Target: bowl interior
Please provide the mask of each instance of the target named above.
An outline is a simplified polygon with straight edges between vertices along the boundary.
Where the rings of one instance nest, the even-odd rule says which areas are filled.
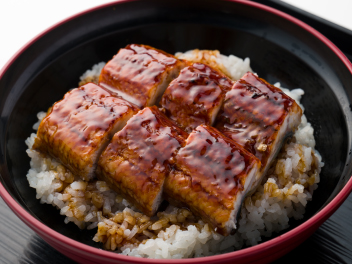
[[[233,54],[242,58],[250,57],[252,69],[261,77],[272,83],[280,82],[282,86],[290,89],[299,87],[304,89],[305,93],[302,100],[308,120],[315,128],[316,148],[321,154],[325,163],[322,171],[320,184],[307,208],[304,220],[292,222],[293,227],[310,218],[334,198],[350,177],[351,114],[350,108],[352,80],[351,74],[335,53],[313,35],[287,20],[249,5],[226,1],[186,1],[136,1],[111,4],[77,16],[50,30],[26,48],[8,68],[0,80],[1,138],[1,182],[18,203],[32,215],[51,228],[73,239],[97,247],[101,246],[91,241],[94,231],[81,231],[73,224],[63,224],[64,217],[50,205],[43,205],[36,199],[34,189],[30,188],[26,179],[26,174],[29,168],[29,159],[26,153],[25,139],[33,132],[32,126],[36,121],[36,113],[44,111],[56,101],[62,98],[66,91],[78,85],[80,75],[96,63],[109,60],[120,48],[132,43],[146,44],[171,53],[193,49],[216,49],[226,55]]]

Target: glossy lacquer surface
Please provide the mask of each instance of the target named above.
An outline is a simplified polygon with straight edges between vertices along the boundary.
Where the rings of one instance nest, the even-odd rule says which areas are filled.
[[[182,65],[183,63],[172,55],[165,52],[146,45],[141,45],[131,44],[120,50],[106,65],[103,69],[99,79],[99,84],[118,93],[137,105],[142,108],[146,106],[150,106],[154,104],[157,87],[161,85],[172,70]]]
[[[200,63],[195,63],[182,70],[177,78],[172,81],[166,90],[161,100],[161,105],[165,110],[168,117],[173,120],[182,128],[189,133],[200,124],[212,125],[225,97],[225,93],[231,89],[233,82],[224,75],[208,66]]]
[[[251,73],[247,73],[238,81],[226,95],[224,103],[217,119],[216,127],[223,133],[237,142],[261,160],[263,169],[267,165],[269,157],[274,150],[276,140],[281,143],[286,134],[292,133],[292,129],[288,128],[281,128],[285,120],[289,120],[290,116],[297,116],[295,122],[291,120],[292,125],[287,126],[295,127],[299,124],[302,111],[295,101],[284,93],[279,89],[267,83],[263,80]],[[284,131],[283,136],[278,136],[281,129]],[[276,138],[282,138],[280,141]]]
[[[184,142],[188,135],[171,121],[154,106],[152,107],[147,107],[140,111],[129,120],[122,130],[115,134],[112,140],[102,154],[99,160],[98,173],[99,178],[109,183],[117,192],[122,194],[144,213],[150,216],[154,215],[161,202],[161,195],[163,190],[164,180],[170,171],[170,167],[174,162],[174,157],[179,149],[185,144]]]
[[[128,119],[131,116],[139,110],[138,108],[129,102],[114,96],[110,93],[92,82],[85,85],[66,93],[64,98],[58,102],[54,104],[49,113],[40,124],[35,142],[32,148],[43,153],[48,154],[57,159],[74,173],[84,179],[90,179],[90,176],[97,160],[97,153],[102,151],[114,134],[115,127],[122,126]]]
[[[272,83],[280,81],[282,86],[290,88],[301,87],[306,91],[302,101],[308,119],[314,127],[318,150],[324,158],[325,164],[318,190],[314,194],[314,199],[308,206],[305,218],[300,221],[293,221],[290,230],[260,245],[238,252],[202,259],[188,260],[183,263],[212,261],[237,262],[271,261],[285,254],[304,240],[340,205],[349,192],[352,184],[348,182],[351,174],[350,150],[351,146],[351,123],[352,117],[350,108],[352,92],[351,66],[339,50],[318,33],[292,18],[249,1],[238,2],[228,1],[173,1],[147,1],[143,0],[114,3],[79,15],[49,30],[20,52],[0,74],[0,190],[5,200],[26,223],[60,251],[81,262],[149,262],[145,260],[119,256],[96,249],[100,246],[92,241],[94,231],[81,231],[73,224],[65,225],[57,210],[49,205],[42,205],[35,197],[35,191],[29,187],[25,177],[29,164],[24,141],[33,131],[31,127],[36,121],[36,113],[47,109],[54,102],[61,99],[68,90],[76,86],[82,73],[96,63],[109,60],[121,48],[131,43],[143,43],[171,53],[197,48],[202,49],[218,49],[224,54],[251,58],[251,66],[259,76]],[[309,260],[350,262],[350,225],[346,213],[351,207],[349,201],[331,218],[307,241],[281,261],[297,260],[302,262],[301,251],[305,256],[304,261]],[[70,262],[54,251],[15,218],[5,206],[1,205],[1,249],[0,260],[4,262],[41,263]]]
[[[186,141],[186,145],[180,149],[176,156],[175,166],[166,178],[164,188],[164,194],[171,203],[178,203],[186,205],[193,212],[197,215],[201,216],[202,220],[208,223],[221,234],[229,234],[233,227],[228,222],[232,215],[237,215],[237,208],[234,207],[235,201],[242,201],[241,194],[249,191],[251,186],[252,180],[260,168],[260,161],[252,154],[239,145],[234,142],[212,127],[204,125],[200,125],[192,131]]]

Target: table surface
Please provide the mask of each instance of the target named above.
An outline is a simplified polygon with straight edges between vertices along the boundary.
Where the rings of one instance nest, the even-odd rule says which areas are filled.
[[[73,1],[69,0],[53,1],[34,0],[30,1],[19,0],[15,1],[0,1],[0,36],[12,36],[1,42],[0,57],[0,68],[28,41],[51,25],[56,23],[69,16],[81,11],[111,1],[97,0]],[[352,195],[350,195],[340,208],[306,241],[284,257],[280,259],[275,263],[293,263],[293,261],[303,263],[352,263],[352,224],[350,220],[352,215]],[[51,247],[22,222],[7,206],[0,197],[0,263],[33,263],[38,264],[45,263],[75,263]],[[316,1],[298,0],[284,0],[289,3],[352,30],[352,16],[349,14],[352,6],[352,0],[320,0],[318,6]]]

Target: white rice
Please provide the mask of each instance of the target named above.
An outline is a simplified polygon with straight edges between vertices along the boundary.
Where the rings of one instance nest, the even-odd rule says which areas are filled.
[[[88,69],[80,78],[79,86],[81,86],[89,82],[98,83],[99,76],[102,70],[106,63],[104,62],[100,62],[100,63],[93,65],[92,69]]]
[[[34,132],[26,141],[28,154],[31,159],[27,178],[30,186],[36,189],[37,197],[43,203],[51,204],[61,210],[60,214],[66,216],[65,223],[73,222],[81,228],[93,229],[98,227],[98,231],[93,240],[105,243],[106,247],[125,255],[150,258],[171,258],[175,259],[206,256],[229,252],[260,243],[263,237],[268,237],[289,227],[289,218],[302,219],[304,215],[306,203],[312,199],[313,191],[318,187],[320,170],[324,165],[321,161],[321,157],[315,148],[314,130],[303,114],[302,121],[294,135],[292,141],[284,146],[259,188],[252,196],[245,199],[240,215],[238,229],[236,234],[225,237],[213,232],[201,221],[180,229],[179,221],[184,221],[185,217],[174,208],[167,208],[171,213],[155,219],[148,230],[142,231],[146,239],[143,243],[133,242],[134,237],[138,235],[141,227],[131,222],[144,217],[127,202],[107,187],[106,182],[96,181],[88,183],[77,178],[61,165],[53,159],[46,157],[31,149],[36,136]],[[203,52],[201,58],[204,63],[204,58],[222,65],[234,80],[238,79],[246,72],[251,70],[248,57],[243,60],[232,55],[227,57],[217,52]],[[89,81],[97,77],[105,63],[100,63],[81,76],[81,82]],[[185,53],[176,53],[177,57],[199,62],[199,51],[189,51]],[[119,229],[123,230],[121,237],[130,242],[117,249],[116,237],[109,236]],[[289,90],[280,88],[299,103],[304,91],[300,89]],[[37,131],[39,123],[45,116],[46,112],[39,112],[38,121],[33,127]],[[161,222],[166,218],[170,220],[166,224]],[[114,220],[123,215],[118,223]],[[278,82],[276,86],[281,87]]]

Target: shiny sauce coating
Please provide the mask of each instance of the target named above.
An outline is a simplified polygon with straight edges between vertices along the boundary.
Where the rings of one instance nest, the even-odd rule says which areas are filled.
[[[99,150],[101,144],[111,139],[110,135],[116,123],[138,111],[137,107],[127,101],[113,95],[92,82],[68,92],[62,100],[55,103],[50,112],[41,123],[37,135],[37,139],[34,144],[33,148],[56,157],[64,164],[79,175],[85,170],[84,166],[91,167],[95,161],[91,159],[95,152]]]
[[[201,125],[192,132],[187,140],[187,145],[178,152],[177,159],[178,165],[182,165],[182,168],[186,168],[187,173],[192,179],[192,189],[201,188],[205,190],[210,195],[218,197],[225,200],[227,199],[232,200],[236,193],[243,190],[243,180],[251,169],[253,162],[259,162],[254,156],[237,144],[223,135],[213,127]]]
[[[154,96],[156,87],[161,84],[168,73],[172,68],[181,62],[175,57],[163,51],[155,49],[146,45],[141,45],[131,44],[119,50],[119,51],[104,67],[99,78],[99,84],[116,92],[127,100],[131,101],[140,107],[148,106],[151,99]]]
[[[128,151],[132,151],[137,158],[139,159],[135,160],[135,165],[147,170],[153,169],[157,163],[163,166],[169,164],[178,149],[185,144],[185,140],[189,134],[186,133],[178,127],[154,106],[145,108],[142,110],[128,121],[125,128],[116,135],[116,142],[118,141],[120,146],[116,148],[117,153]]]
[[[229,234],[226,226],[231,217],[234,213],[234,204],[237,200],[242,198],[241,194],[246,192],[246,180],[250,184],[253,178],[252,170],[258,171],[260,167],[260,161],[252,154],[221,133],[216,129],[212,127],[204,125],[200,125],[189,135],[185,147],[181,148],[176,157],[175,167],[166,178],[164,188],[164,195],[168,201],[176,205],[181,205],[190,208],[196,215],[200,216],[214,228],[219,228],[217,231],[223,234]],[[250,179],[248,175],[252,175]]]
[[[162,189],[166,175],[169,173],[170,167],[174,162],[174,158],[178,150],[185,145],[185,139],[189,135],[179,128],[154,106],[144,108],[130,119],[122,130],[115,134],[111,142],[101,156],[98,168],[98,177],[108,182],[117,192],[121,193],[128,199],[134,201],[135,206],[141,210],[146,214],[151,216],[155,213],[157,198],[162,193]]]
[[[175,121],[181,128],[185,129],[185,131],[190,132],[201,124],[211,125],[223,101],[226,92],[230,90],[233,84],[231,80],[221,73],[204,64],[198,63],[194,63],[194,64],[183,69],[178,77],[172,81],[162,97],[161,104],[165,111],[168,117]]]
[[[219,114],[215,127],[238,143],[243,146],[261,160],[263,168],[265,167],[272,149],[272,143],[274,142],[283,123],[291,111],[302,111],[294,100],[285,94],[278,88],[271,85],[264,80],[251,73],[248,73],[240,79],[226,95],[223,107]]]

